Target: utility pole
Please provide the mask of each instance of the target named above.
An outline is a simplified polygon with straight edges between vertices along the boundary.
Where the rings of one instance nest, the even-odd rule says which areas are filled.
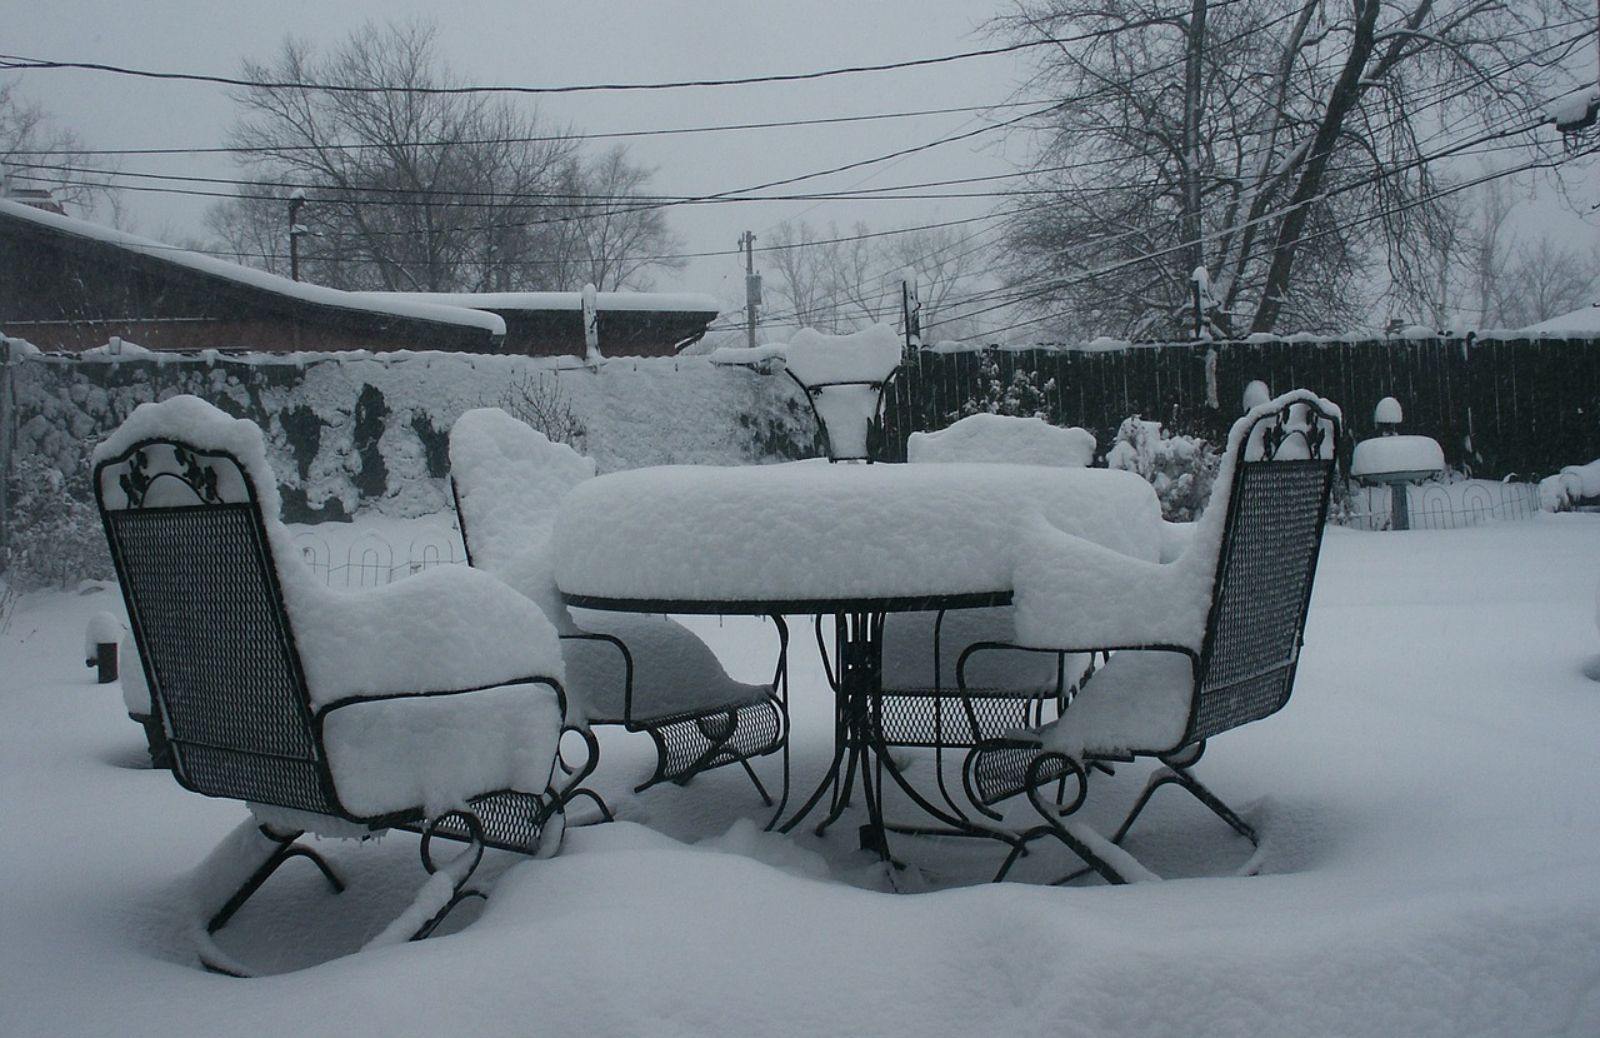
[[[744,251],[746,263],[746,307],[747,341],[748,346],[753,349],[756,344],[756,316],[757,308],[762,302],[762,285],[761,276],[753,271],[753,244],[755,240],[755,235],[747,230],[740,238],[740,244]]]

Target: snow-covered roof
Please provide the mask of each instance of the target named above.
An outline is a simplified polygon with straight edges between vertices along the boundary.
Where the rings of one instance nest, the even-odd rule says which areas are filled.
[[[0,217],[37,225],[61,234],[104,243],[188,270],[308,304],[481,329],[497,337],[505,334],[504,319],[493,313],[409,298],[402,294],[354,293],[300,282],[79,219],[49,213],[23,204],[0,199]]]
[[[1523,333],[1559,335],[1575,334],[1580,335],[1600,335],[1600,302],[1596,302],[1566,314],[1556,316],[1523,329]]]
[[[375,301],[410,300],[431,304],[492,310],[553,311],[582,311],[582,292],[508,292],[484,293],[394,292],[364,292],[355,294]],[[699,313],[719,313],[724,307],[711,295],[693,293],[598,292],[596,306],[598,311],[645,311]]]

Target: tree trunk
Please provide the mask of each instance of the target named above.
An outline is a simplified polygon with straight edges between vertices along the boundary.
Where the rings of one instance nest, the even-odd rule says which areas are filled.
[[[1259,304],[1250,329],[1252,333],[1273,331],[1282,311],[1295,257],[1310,214],[1310,206],[1322,189],[1324,173],[1336,147],[1346,116],[1360,97],[1362,75],[1375,47],[1375,27],[1381,0],[1352,0],[1355,14],[1355,30],[1341,75],[1334,86],[1294,194],[1276,236],[1272,260]]]
[[[1200,129],[1202,98],[1202,58],[1205,47],[1205,30],[1208,0],[1192,0],[1191,16],[1187,27],[1183,127],[1183,151],[1184,177],[1181,240],[1185,245],[1183,254],[1187,269],[1182,272],[1185,279],[1204,263],[1204,252],[1201,239],[1202,188],[1200,177]]]

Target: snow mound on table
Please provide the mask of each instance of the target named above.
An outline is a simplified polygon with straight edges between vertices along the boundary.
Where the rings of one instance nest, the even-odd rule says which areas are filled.
[[[1159,508],[1152,486],[1132,473],[1001,464],[843,465],[809,461],[778,465],[723,468],[675,466],[611,473],[574,488],[556,521],[556,574],[564,592],[594,597],[748,604],[750,611],[765,612],[760,603],[1004,592],[1012,587],[1013,553],[1019,521],[1041,514],[1060,528],[1137,557],[1158,559],[1162,539]]]
[[[968,416],[937,432],[911,432],[907,447],[907,459],[910,463],[990,460],[1027,464],[1087,467],[1092,463],[1096,444],[1093,434],[1081,428],[1054,426],[1037,417],[1021,417],[982,413]]]
[[[1414,435],[1376,436],[1360,442],[1354,447],[1350,471],[1351,476],[1359,478],[1390,473],[1441,473],[1446,466],[1442,449],[1437,441],[1429,437]]]

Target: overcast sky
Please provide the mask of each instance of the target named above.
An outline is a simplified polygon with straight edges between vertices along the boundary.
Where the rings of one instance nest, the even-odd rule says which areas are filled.
[[[33,57],[236,76],[245,57],[269,61],[289,33],[327,49],[367,20],[421,18],[436,21],[441,53],[469,83],[532,85],[741,77],[880,63],[966,51],[1004,42],[982,31],[992,9],[970,0],[818,0],[782,4],[729,0],[610,0],[602,5],[501,0],[450,5],[399,0],[219,2],[215,0],[54,0],[7,15],[4,51]],[[1028,72],[1025,56],[1004,55],[915,70],[855,75],[812,83],[557,96],[538,100],[540,112],[551,120],[591,133],[809,118],[992,104],[1014,99]],[[711,194],[850,163],[982,127],[997,117],[973,113],[830,126],[647,138],[629,142],[634,159],[659,168],[654,187],[670,194]],[[223,86],[147,81],[84,71],[52,70],[12,74],[25,97],[42,103],[58,123],[100,148],[218,146],[236,114]],[[742,300],[742,260],[733,254],[744,229],[756,233],[758,249],[774,224],[786,219],[847,227],[859,219],[878,229],[967,217],[986,211],[983,200],[758,203],[677,208],[669,216],[689,252],[730,252],[694,263],[681,275],[665,274],[657,287],[709,292],[731,302]],[[995,132],[805,185],[820,191],[1009,172],[1025,152],[1024,141]],[[126,197],[134,231],[167,239],[199,235],[206,199],[131,192]],[[225,157],[120,159],[122,170],[230,176],[236,171]]]
[[[743,77],[892,62],[962,52],[1007,42],[984,31],[985,22],[1007,5],[973,0],[814,0],[785,4],[732,0],[611,0],[601,5],[500,0],[446,4],[401,0],[270,0],[240,4],[216,0],[60,0],[22,5],[6,14],[3,51],[44,59],[107,63],[155,70],[237,75],[245,58],[270,61],[291,33],[321,49],[332,48],[367,20],[422,18],[437,23],[439,51],[461,79],[472,84],[545,85]],[[1004,103],[1029,98],[1027,51],[910,70],[844,76],[815,82],[649,92],[573,94],[541,98],[538,109],[551,122],[591,133],[814,118]],[[1005,110],[826,126],[643,138],[629,142],[634,160],[659,169],[653,188],[665,194],[701,195],[733,190],[866,159],[971,131],[1013,114]],[[236,112],[223,86],[142,80],[85,71],[41,70],[11,74],[24,96],[44,105],[58,124],[100,148],[220,146]],[[801,220],[846,231],[859,219],[876,230],[977,216],[991,207],[984,199],[770,202],[674,208],[669,216],[688,253],[727,252],[693,261],[683,273],[660,275],[656,288],[712,293],[733,309],[743,300],[743,260],[735,253],[740,232],[753,230],[760,249],[779,220]],[[998,131],[803,185],[819,192],[1008,173],[1028,156],[1027,138]],[[168,240],[199,237],[207,199],[127,191],[131,230]],[[230,177],[238,171],[224,156],[124,157],[121,170]],[[1600,191],[1582,184],[1574,203],[1583,220],[1547,202],[1542,222],[1563,236],[1593,242]],[[959,227],[963,235],[992,224]]]

